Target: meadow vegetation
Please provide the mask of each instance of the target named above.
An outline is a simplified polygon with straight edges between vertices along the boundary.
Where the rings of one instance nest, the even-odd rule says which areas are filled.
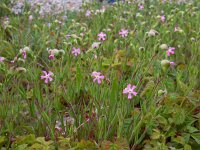
[[[180,149],[185,150],[200,149],[200,44],[200,4],[198,0],[188,3],[180,3],[159,0],[141,2],[129,1],[116,3],[112,5],[103,5],[97,2],[84,4],[79,12],[75,13],[62,10],[62,5],[57,8],[54,4],[43,3],[35,1],[34,6],[31,2],[12,3],[6,0],[1,0],[0,5],[0,136],[0,144],[1,150],[8,149],[24,150],[45,149],[69,149],[73,150],[84,149],[120,150],[131,149],[157,150]]]

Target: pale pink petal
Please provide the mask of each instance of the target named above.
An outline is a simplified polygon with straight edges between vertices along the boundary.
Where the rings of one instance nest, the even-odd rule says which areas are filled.
[[[41,79],[45,79],[47,77],[45,76],[41,76]]]
[[[96,82],[97,78],[95,78],[94,77],[93,82]]]
[[[123,94],[125,94],[129,92],[129,89],[125,88],[123,91]]]
[[[46,85],[48,82],[48,78],[46,78],[45,81]]]
[[[51,76],[54,75],[53,72],[49,71],[49,75]]]
[[[54,80],[50,77],[48,78],[49,80],[50,81]]]
[[[131,88],[131,84],[128,84],[127,87],[128,88],[130,89]]]
[[[128,99],[132,99],[132,94],[130,92],[128,95]]]
[[[99,85],[100,83],[101,85],[101,80],[100,79],[97,80]]]
[[[137,92],[133,92],[133,95],[136,96],[137,94]]]
[[[104,76],[99,76],[100,79],[104,79]]]
[[[46,77],[47,73],[46,71],[42,71]]]
[[[131,89],[132,90],[133,90],[137,87],[133,85]]]

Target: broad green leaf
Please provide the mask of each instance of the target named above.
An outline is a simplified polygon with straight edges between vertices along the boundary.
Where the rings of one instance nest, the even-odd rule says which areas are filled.
[[[52,142],[54,141],[49,140],[51,141],[46,141],[44,137],[39,137],[35,140],[41,144],[48,146],[54,143]]]
[[[34,143],[36,139],[35,140],[35,135],[31,134],[30,135],[22,136],[17,137],[14,143],[14,145],[16,145],[29,144]]]
[[[191,134],[191,135],[198,144],[200,144],[200,133],[195,133]]]
[[[26,150],[28,145],[29,144],[23,144],[18,146],[14,149],[17,150]]]
[[[177,143],[184,145],[185,143],[185,141],[183,137],[179,136],[178,136],[172,140],[175,141]]]
[[[1,136],[0,139],[0,147],[3,145],[6,139],[5,136]]]
[[[172,116],[173,117],[173,121],[176,125],[180,125],[180,124],[184,123],[186,116],[185,115],[185,111],[181,108],[176,108],[175,107],[174,112]]]
[[[151,136],[151,139],[156,140],[160,138],[161,136],[161,134],[159,130],[155,129],[154,130],[154,131]]]
[[[184,150],[192,150],[192,148],[189,144],[185,144],[184,146]]]

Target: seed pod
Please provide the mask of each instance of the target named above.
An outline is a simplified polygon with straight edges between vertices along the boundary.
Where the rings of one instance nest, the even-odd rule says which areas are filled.
[[[170,66],[170,61],[168,60],[162,60],[161,62],[161,66],[163,71],[166,72],[167,70]]]

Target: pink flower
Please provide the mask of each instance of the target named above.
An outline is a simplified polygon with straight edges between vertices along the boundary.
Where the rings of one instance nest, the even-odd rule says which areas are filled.
[[[178,31],[178,27],[176,25],[174,28],[174,32],[177,32]]]
[[[27,57],[27,54],[25,50],[23,50],[22,53],[24,59],[28,58]]]
[[[50,60],[54,60],[55,58],[55,54],[58,54],[59,52],[59,50],[57,49],[51,49],[49,50],[48,51],[49,55],[50,53],[49,58]]]
[[[170,56],[171,54],[175,54],[174,53],[175,48],[173,47],[169,47],[167,51],[167,55]]]
[[[128,30],[122,29],[121,30],[119,33],[122,37],[126,37],[128,34]]]
[[[143,5],[139,5],[139,10],[143,10],[144,8],[144,6]]]
[[[91,11],[89,10],[87,10],[85,14],[86,17],[90,17],[91,15]]]
[[[2,62],[6,59],[5,58],[0,56],[0,62]]]
[[[43,76],[42,74],[41,79],[44,80],[45,78],[45,83],[48,84],[48,82],[52,81],[53,80],[52,76],[54,75],[50,70],[48,73],[45,71],[41,71],[43,72]]]
[[[175,63],[171,61],[172,62],[168,62],[171,64],[169,65],[173,67],[174,65],[175,67]]]
[[[93,55],[95,60],[96,58],[97,60],[97,55],[96,54]]]
[[[95,42],[92,44],[92,48],[95,49],[99,48],[100,42]]]
[[[80,53],[80,48],[75,49],[77,48],[72,48],[72,54],[75,54],[73,55],[78,56]]]
[[[55,55],[54,54],[50,54],[49,57],[50,60],[54,60],[55,59]]]
[[[105,36],[106,38],[106,34],[102,32],[98,34],[98,38],[99,36],[98,40],[101,41],[102,39],[102,41],[106,40]]]
[[[68,39],[72,36],[69,34],[68,34],[66,35],[66,39]]]
[[[93,82],[96,82],[97,80],[98,84],[101,84],[102,80],[105,78],[103,75],[102,76],[100,72],[99,72],[94,71],[94,73],[93,71],[91,76],[93,77]]]
[[[134,91],[136,87],[135,85],[131,86],[131,84],[128,84],[126,88],[123,90],[123,94],[128,94],[128,99],[132,99],[133,95],[136,96],[137,94],[138,93]]]
[[[166,18],[165,15],[162,15],[161,17],[161,21],[164,22],[165,22]]]
[[[29,17],[29,22],[32,22],[33,18],[33,16],[31,14]]]

